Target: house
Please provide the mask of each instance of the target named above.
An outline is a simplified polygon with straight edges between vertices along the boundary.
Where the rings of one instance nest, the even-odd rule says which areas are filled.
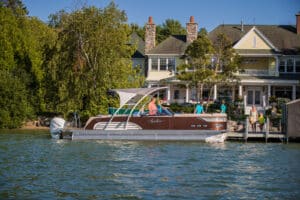
[[[141,71],[145,76],[148,74],[144,74],[146,72],[145,67],[146,62],[145,49],[145,43],[142,38],[138,36],[136,32],[133,32],[130,36],[130,40],[129,45],[132,45],[136,47],[136,49],[134,53],[131,58],[132,60],[132,65],[135,69],[135,67],[139,67],[141,70]]]
[[[259,110],[265,109],[268,105],[268,99],[272,96],[287,98],[293,100],[300,97],[300,14],[296,14],[296,26],[286,25],[246,25],[242,24],[228,25],[220,25],[213,30],[208,35],[213,42],[219,33],[223,33],[232,40],[232,46],[240,56],[242,61],[240,67],[243,71],[236,74],[240,79],[238,86],[229,88],[223,87],[217,88],[216,84],[213,88],[213,99],[224,98],[236,99],[238,96],[244,99],[245,112],[248,113],[252,105],[256,105]],[[192,102],[196,100],[196,92],[195,88],[190,88],[188,83],[176,79],[176,67],[183,63],[187,63],[187,59],[184,54],[186,48],[191,42],[197,38],[198,30],[198,25],[192,16],[186,25],[187,35],[173,35],[169,37],[156,46],[155,43],[155,25],[151,17],[146,25],[145,42],[145,53],[148,61],[146,81],[149,87],[161,85],[168,85],[169,89],[166,94],[162,94],[170,103],[175,102]],[[208,90],[211,88],[204,88],[203,97],[208,97]]]

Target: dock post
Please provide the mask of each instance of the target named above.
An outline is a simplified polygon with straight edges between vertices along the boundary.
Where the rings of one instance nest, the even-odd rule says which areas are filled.
[[[268,116],[267,119],[265,126],[266,124],[265,129],[266,127],[265,138],[265,142],[267,143],[269,135],[269,124],[270,122]]]
[[[249,129],[249,121],[247,116],[245,123],[245,126],[244,139],[246,143],[247,141]]]

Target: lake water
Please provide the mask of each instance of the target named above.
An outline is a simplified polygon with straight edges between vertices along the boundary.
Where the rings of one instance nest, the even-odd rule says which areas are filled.
[[[28,131],[2,131],[0,133],[0,199],[156,199],[283,199],[300,199],[300,144],[264,143],[249,143],[227,142],[223,144],[211,144],[192,142],[119,142],[85,141],[52,140],[47,131],[36,132]]]

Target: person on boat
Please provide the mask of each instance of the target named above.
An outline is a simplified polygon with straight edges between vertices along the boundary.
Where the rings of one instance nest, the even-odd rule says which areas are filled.
[[[163,104],[162,100],[158,100],[157,102],[157,106],[158,114],[162,114],[163,110],[162,102]]]
[[[222,103],[220,107],[221,111],[221,113],[226,113],[227,108],[225,104],[225,102],[226,101],[222,100]]]
[[[265,119],[263,114],[261,111],[260,114],[258,118],[258,120],[259,126],[261,131],[263,131],[263,127],[265,123]]]
[[[149,115],[156,115],[158,110],[156,104],[156,98],[154,97],[152,97],[151,101],[148,105],[149,113]]]
[[[195,114],[200,114],[204,113],[204,111],[202,103],[200,102],[199,104],[198,102],[194,111]]]
[[[251,126],[253,131],[256,132],[256,124],[258,116],[257,110],[255,106],[256,105],[252,105],[252,107],[250,111],[250,120],[249,118]]]

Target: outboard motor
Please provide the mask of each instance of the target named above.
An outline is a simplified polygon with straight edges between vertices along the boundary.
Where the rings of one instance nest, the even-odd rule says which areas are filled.
[[[58,117],[55,117],[51,120],[50,125],[50,131],[52,138],[57,139],[62,139],[62,133],[65,126],[66,121],[62,118]]]

